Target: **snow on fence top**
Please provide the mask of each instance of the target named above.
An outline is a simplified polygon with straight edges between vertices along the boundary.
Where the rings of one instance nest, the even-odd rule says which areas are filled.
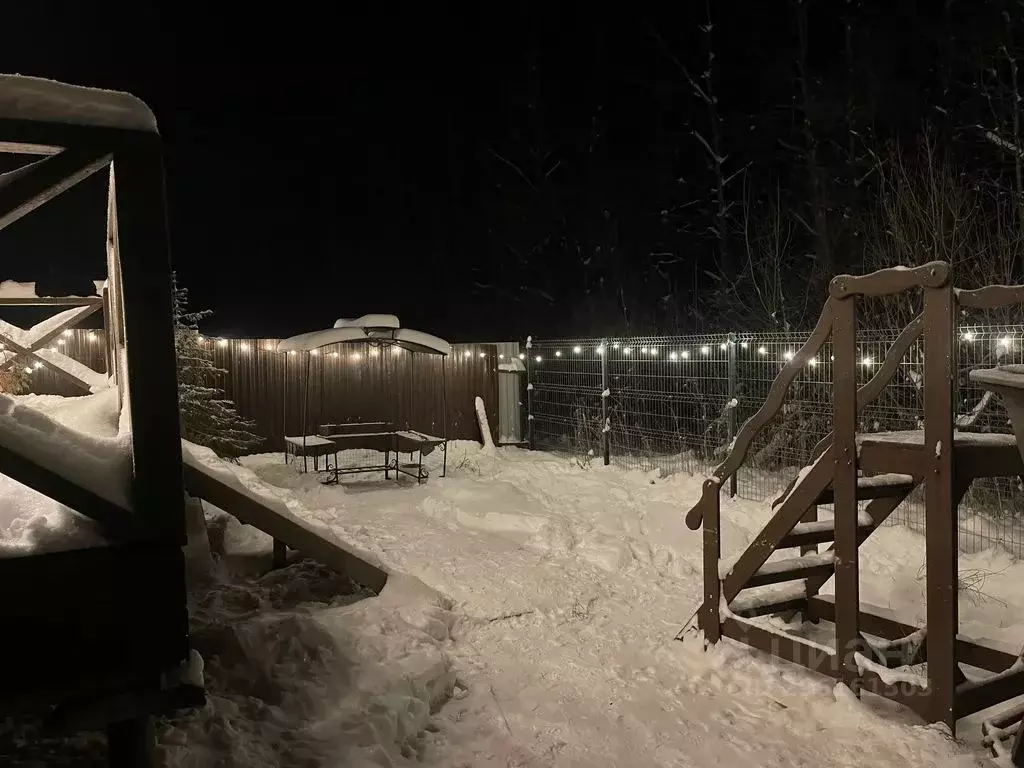
[[[72,85],[36,77],[0,74],[0,117],[44,122],[123,129],[158,133],[156,119],[149,107],[138,98],[126,93]]]
[[[5,299],[23,299],[46,298],[51,297],[38,295],[35,282],[22,282],[11,280],[0,281],[0,303]],[[75,295],[60,298],[92,298],[101,295],[103,290],[106,286],[106,280],[92,281],[94,285],[94,293],[87,297]]]

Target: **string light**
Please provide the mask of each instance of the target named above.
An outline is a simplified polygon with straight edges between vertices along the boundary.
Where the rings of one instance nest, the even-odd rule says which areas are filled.
[[[402,347],[396,344],[392,346],[392,353],[393,355],[397,355],[401,354],[402,350]]]
[[[757,351],[760,356],[766,356],[767,354],[767,350],[764,346],[760,346]]]
[[[629,355],[630,355],[632,351],[630,347],[627,347],[623,349],[623,354],[628,356]]]
[[[205,340],[204,336],[201,335],[197,337],[197,341],[200,343],[204,343],[206,341]]]
[[[287,353],[291,356],[293,356],[297,354],[297,351],[295,350],[291,350]]]
[[[968,330],[963,332],[962,337],[963,340],[968,342],[973,341],[974,337],[974,331]]]
[[[486,353],[484,352],[480,352],[478,356],[480,358],[484,358],[486,355]]]
[[[72,335],[72,331],[69,329],[67,329],[62,332],[63,337],[69,337]]]
[[[246,342],[241,342],[239,345],[240,350],[246,353],[249,349],[249,344]]]
[[[97,336],[95,332],[91,330],[88,334],[88,337],[89,341],[96,341]]]
[[[614,349],[619,349],[619,344],[617,343],[613,343],[612,347],[614,351]]]
[[[1000,338],[998,344],[1003,347],[1010,347],[1012,344],[1012,339],[1009,337],[1003,336],[1005,337]]]
[[[57,346],[62,346],[65,344],[65,340],[63,339],[58,339],[57,344],[59,345]]]
[[[370,356],[371,356],[375,357],[379,355],[379,349],[375,347],[372,347],[369,352]]]
[[[729,347],[728,346],[727,342],[724,342],[720,344],[720,350],[725,350]]]
[[[31,367],[27,367],[27,365],[24,369],[24,372],[27,374],[31,374],[33,370]]]
[[[810,367],[815,367],[818,363],[818,359],[814,356],[809,362]]]
[[[673,351],[674,352],[670,352],[669,358],[672,360],[676,360],[677,358],[677,353]]]
[[[317,349],[313,349],[311,350],[310,351],[310,355],[313,356],[319,356],[319,350]]]
[[[217,346],[222,347],[226,347],[228,344],[228,340],[224,338],[221,338],[217,340]]]
[[[644,347],[641,350],[641,354],[645,355],[649,352],[648,348]]]
[[[557,351],[554,353],[556,357],[561,357],[561,351]]]
[[[861,364],[865,366],[870,366],[872,363],[872,359],[870,356],[866,356],[862,359]]]
[[[33,365],[35,369],[39,369],[43,367],[43,363],[41,362],[37,362]]]
[[[464,353],[464,357],[467,358],[471,357],[472,353],[470,350],[466,350]]]
[[[783,356],[786,361],[790,361],[793,359],[794,355],[795,354],[791,351],[786,351]]]
[[[658,351],[656,348],[652,348],[650,351],[651,356],[656,356],[658,355]]]
[[[537,357],[536,355],[535,361],[538,363],[542,362],[542,358],[539,354]]]
[[[746,341],[742,342],[741,343],[741,348],[746,349],[749,347],[748,342],[744,342]]]
[[[526,359],[524,358],[526,357],[524,353],[520,353],[518,356],[521,361]]]
[[[687,360],[690,356],[690,352],[686,350],[684,350],[681,354],[682,358]]]
[[[355,362],[358,362],[361,358],[361,357],[360,353],[356,352],[351,355],[351,360]]]
[[[596,351],[597,355],[602,356],[604,353],[604,346],[600,346],[596,348]]]
[[[710,348],[706,346],[702,346],[700,350],[701,354],[706,355],[710,353]]]
[[[503,360],[505,359],[505,355],[503,353],[499,353],[498,358],[499,356],[499,360]]]
[[[339,357],[339,353],[338,351],[334,351],[330,353],[330,356],[333,358],[337,358]]]
[[[573,349],[574,354],[579,354],[582,352],[582,348],[579,346],[575,346]]]

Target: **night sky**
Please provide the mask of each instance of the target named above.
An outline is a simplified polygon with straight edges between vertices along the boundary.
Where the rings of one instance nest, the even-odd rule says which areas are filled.
[[[165,142],[172,252],[180,282],[189,288],[193,307],[215,310],[203,330],[241,336],[281,336],[327,326],[337,317],[392,311],[407,325],[461,340],[518,338],[569,323],[570,310],[553,297],[536,317],[518,294],[530,286],[492,285],[485,277],[498,255],[488,243],[487,200],[493,200],[495,152],[504,153],[521,121],[514,112],[533,98],[526,92],[532,55],[542,62],[541,104],[552,165],[562,162],[566,188],[586,188],[586,176],[572,177],[573,148],[585,144],[599,114],[612,192],[621,213],[623,238],[658,216],[661,178],[666,146],[683,146],[689,100],[682,98],[678,75],[654,42],[652,30],[683,52],[698,44],[701,4],[676,3],[672,12],[565,4],[479,6],[344,4],[329,11],[304,5],[246,6],[242,13],[205,5],[135,3],[98,12],[91,5],[37,2],[4,9],[5,27],[34,33],[4,37],[0,70],[132,92],[154,108]],[[102,270],[103,180],[95,180],[68,194],[51,216],[16,224],[0,238],[2,277],[56,281],[93,276]],[[718,57],[734,62],[722,72],[722,88],[753,111],[760,100],[759,78],[772,69],[775,45],[793,31],[766,3],[732,3],[744,13],[729,11]],[[823,33],[811,53],[826,63],[837,39]],[[637,248],[658,246],[636,233]],[[539,267],[557,275],[558,263]]]

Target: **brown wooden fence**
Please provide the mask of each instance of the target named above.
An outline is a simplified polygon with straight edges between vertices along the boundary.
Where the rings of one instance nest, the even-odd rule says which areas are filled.
[[[308,398],[307,434],[315,433],[318,424],[351,421],[383,421],[433,434],[446,433],[450,439],[481,440],[475,409],[475,397],[484,399],[493,437],[498,438],[498,363],[496,345],[454,344],[452,354],[444,362],[436,356],[353,345],[325,347],[316,355],[286,355],[275,352],[276,340],[244,339],[205,340],[217,366],[227,371],[223,383],[227,396],[234,400],[240,413],[256,422],[258,432],[268,439],[263,451],[283,451],[283,436],[302,434],[303,398]],[[60,351],[98,371],[104,372],[104,332],[76,329],[62,339]],[[84,393],[43,367],[29,374],[32,393],[77,396]]]

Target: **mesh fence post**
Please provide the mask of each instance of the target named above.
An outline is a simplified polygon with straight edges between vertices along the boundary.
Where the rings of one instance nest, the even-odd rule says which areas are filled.
[[[737,428],[736,421],[738,388],[737,387],[737,337],[735,333],[729,333],[727,341],[728,388],[727,417],[727,437],[730,452]],[[735,497],[737,493],[737,472],[732,472],[729,481],[729,491],[730,497]]]
[[[608,414],[608,400],[610,393],[608,374],[608,346],[607,339],[601,339],[599,348],[601,361],[601,397],[603,462],[605,466],[610,465],[610,422]]]
[[[532,336],[528,336],[526,343],[526,363],[527,385],[527,438],[529,450],[534,450],[534,425],[533,402],[533,395],[534,387],[533,382],[532,349]]]

